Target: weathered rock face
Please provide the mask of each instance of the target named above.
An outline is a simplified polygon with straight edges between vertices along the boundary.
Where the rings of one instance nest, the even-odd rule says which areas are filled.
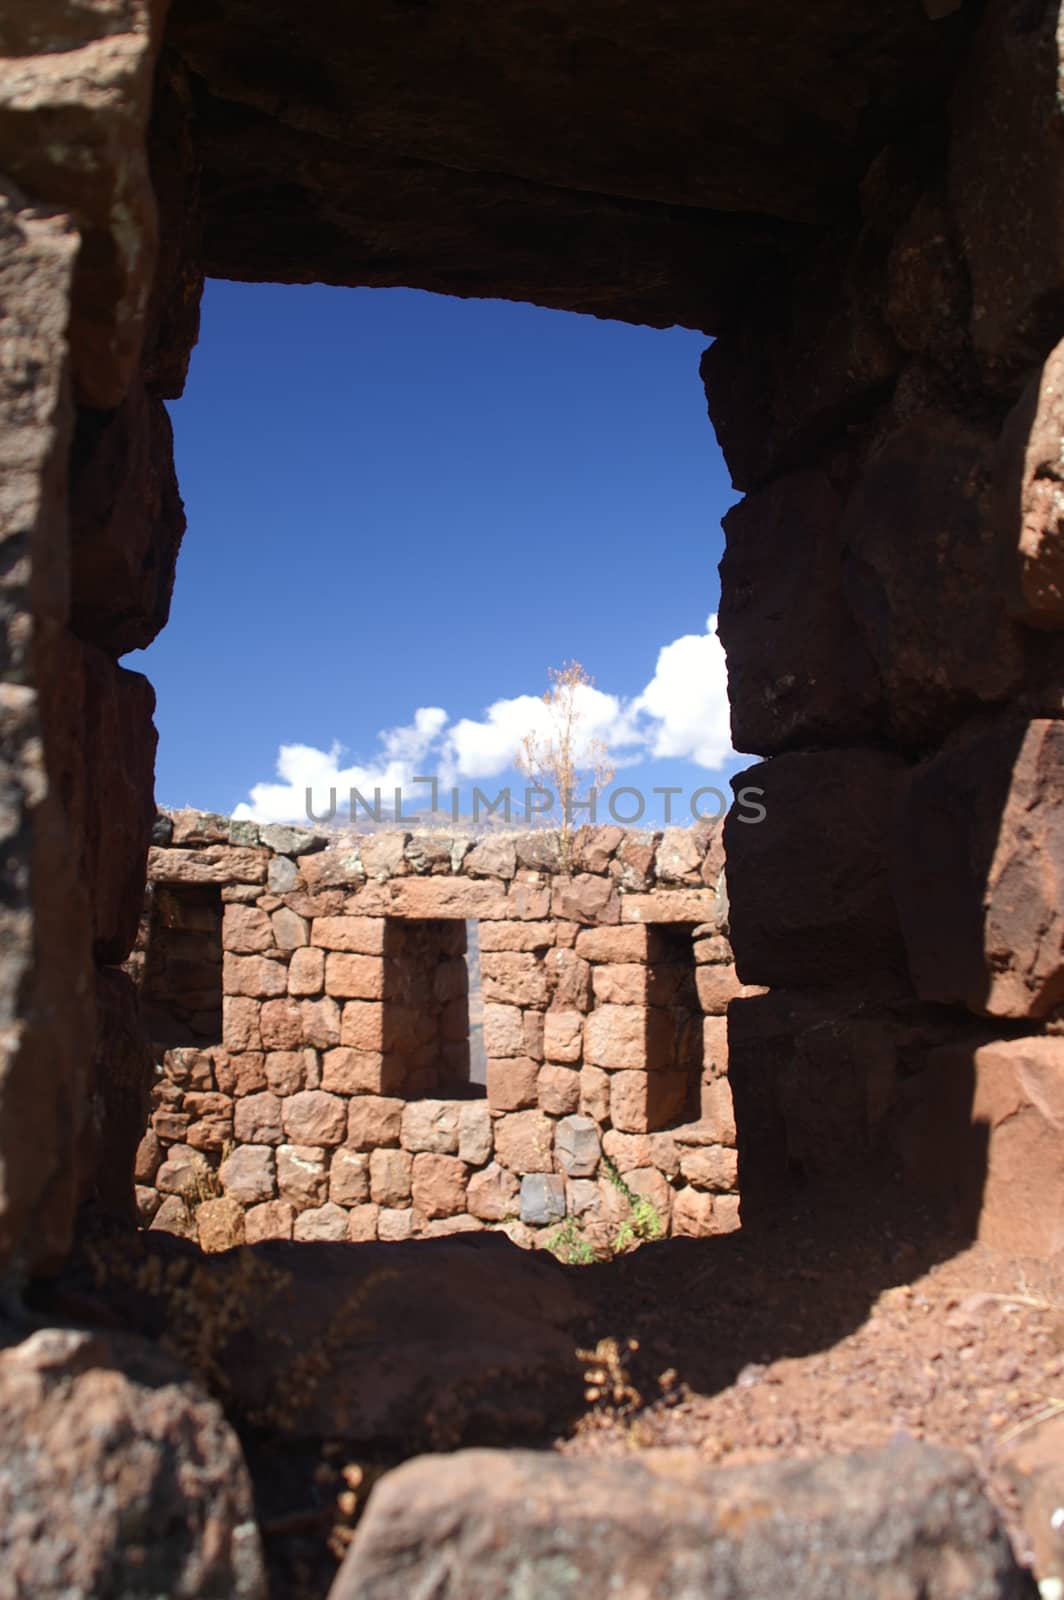
[[[238,1444],[218,1405],[154,1346],[130,1336],[48,1328],[6,1347],[0,1358],[0,1590],[5,1599],[29,1594],[44,1600],[88,1600],[104,1594],[130,1596],[165,1595],[186,1600],[264,1600],[266,1587],[250,1485]]]
[[[743,772],[733,782],[737,795],[747,794],[748,802],[733,808],[725,825],[729,890],[729,916],[740,978],[747,983],[788,987],[827,986],[902,966],[901,941],[889,881],[889,856],[893,811],[903,769],[899,758],[878,750],[857,748],[782,755]]]
[[[497,294],[657,324],[684,322],[718,335],[703,365],[709,405],[737,484],[754,492],[730,517],[721,618],[734,673],[736,742],[764,757],[765,820],[732,833],[728,869],[739,976],[824,993],[908,970],[919,996],[951,1007],[961,1037],[970,1012],[1041,1024],[1057,1005],[1051,893],[1022,869],[1027,767],[997,769],[976,806],[988,879],[934,887],[921,860],[936,762],[954,760],[966,717],[991,741],[1015,720],[1061,716],[1054,482],[1059,427],[1051,353],[1064,334],[1056,7],[1004,0],[982,7],[818,0],[797,19],[779,0],[646,8],[626,0],[592,11],[478,2],[459,14],[410,5],[358,22],[334,0],[294,26],[280,0],[175,0],[167,20],[149,0],[105,0],[88,10],[50,1],[0,36],[0,159],[11,189],[3,258],[15,376],[5,392],[19,538],[45,535],[9,572],[11,843],[4,1127],[33,1128],[46,1157],[5,1150],[0,1256],[39,1263],[64,1246],[74,1197],[92,1183],[72,1155],[85,1141],[94,959],[109,968],[127,955],[142,872],[152,743],[149,692],[115,663],[119,652],[148,642],[165,618],[182,521],[162,400],[181,393],[204,269],[241,278],[416,285],[464,294]],[[241,1038],[243,1099],[277,1095],[256,1055],[291,1055],[294,1017],[346,1089],[308,1081],[292,1092],[389,1095],[373,995],[360,994],[368,952],[303,945],[294,903],[269,948],[229,951],[227,1011]],[[675,1084],[572,1055],[587,976],[578,950],[565,971],[568,1022],[547,1028],[491,1017],[513,1116],[603,1114],[627,1137],[677,1114]],[[549,915],[601,934],[650,883],[646,846],[631,839],[603,850],[619,871],[609,884],[592,853],[551,890]],[[491,906],[497,880],[521,888],[522,922],[544,890],[517,877],[545,864],[496,841],[470,858],[478,905]],[[542,976],[519,949],[492,951],[493,1008],[540,1011]],[[403,876],[408,917],[450,915],[429,885],[450,885],[446,860],[427,849]],[[367,851],[366,897],[383,906],[395,845],[384,840]],[[1027,834],[1052,862],[1056,846],[1045,775]],[[217,1099],[195,1119],[209,1150],[237,1116]],[[629,976],[612,973],[596,1004],[636,1009]],[[340,889],[320,860],[302,872],[306,896]],[[336,1149],[282,1123],[276,1133],[294,1149]],[[297,867],[274,862],[268,892],[290,894]],[[327,1194],[304,1229],[338,1226]],[[442,1168],[417,1188],[446,1206]],[[948,950],[936,962],[928,930],[946,927]],[[34,944],[41,955],[35,995],[24,981]],[[1002,852],[985,850],[996,810]]]
[[[85,886],[77,878],[77,850],[54,783],[45,740],[51,733],[49,687],[59,668],[57,657],[68,577],[65,556],[65,466],[71,427],[65,332],[78,238],[67,218],[31,203],[8,184],[0,191],[0,294],[3,304],[4,363],[0,377],[0,416],[4,437],[3,581],[0,587],[0,623],[4,681],[0,735],[0,837],[3,843],[0,933],[0,1101],[3,1111],[0,1193],[0,1261],[20,1269],[32,1261],[56,1260],[66,1247],[76,1188],[75,1147],[85,1120],[93,1023],[89,919]]]
[[[804,225],[829,219],[874,152],[876,123],[934,93],[966,28],[963,17],[932,24],[911,5],[853,6],[822,0],[798,27],[785,6],[730,3],[711,9],[676,0],[650,14],[631,0],[617,0],[603,14],[575,13],[558,0],[538,11],[479,3],[457,15],[398,9],[354,28],[342,4],[324,5],[294,34],[285,8],[231,0],[210,10],[181,0],[172,9],[168,37],[192,75],[203,159],[207,270],[222,276],[412,285],[462,294],[488,293],[642,321],[712,327],[728,305],[745,296]],[[579,250],[555,247],[562,237],[581,239]]]
[[[102,1245],[95,1251],[88,1282],[73,1289],[81,1305],[100,1297],[123,1325],[159,1338],[219,1395],[242,1427],[262,1428],[289,1440],[339,1438],[385,1450],[444,1449],[520,1436],[536,1438],[558,1411],[579,1407],[583,1386],[577,1330],[589,1312],[572,1277],[550,1255],[521,1250],[502,1235],[382,1242],[371,1247],[307,1234],[300,1243],[273,1240],[207,1257],[166,1234],[152,1232]]]
[[[1062,879],[1064,875],[1064,724],[1047,718],[1028,722],[1001,722],[956,743],[913,772],[905,792],[898,823],[894,875],[910,970],[919,995],[927,1000],[964,1005],[1003,1018],[1043,1018],[1064,1002],[1064,950],[1062,946]]]
[[[708,1472],[669,1466],[666,1456],[658,1471],[635,1462],[568,1460],[530,1453],[477,1451],[409,1462],[378,1484],[331,1594],[331,1600],[402,1600],[424,1583],[442,1600],[494,1600],[505,1593],[548,1593],[562,1600],[618,1589],[626,1595],[671,1600],[696,1594],[710,1600],[754,1600],[785,1591],[801,1600],[844,1594],[858,1600],[940,1600],[1019,1600],[1034,1593],[1030,1579],[1015,1563],[1005,1535],[970,1466],[961,1455],[911,1444],[851,1457]]]
[[[939,1203],[960,1209],[976,1220],[977,1236],[1003,1250],[1020,1256],[1051,1257],[1064,1249],[1064,1038],[1035,1037],[990,1042],[977,1048],[951,1043],[927,1053],[925,1069],[903,1083],[896,1116],[898,1142],[910,1178],[938,1197]]]

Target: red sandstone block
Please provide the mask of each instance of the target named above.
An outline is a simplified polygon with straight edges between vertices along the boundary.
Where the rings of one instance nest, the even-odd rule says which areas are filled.
[[[379,1211],[377,1236],[381,1242],[402,1242],[412,1237],[414,1215],[411,1206],[395,1208],[382,1206]]]
[[[324,1052],[322,1067],[322,1088],[329,1092],[350,1095],[380,1095],[387,1068],[381,1052],[365,1052],[346,1047],[340,1047]]]
[[[231,1116],[233,1107],[232,1098],[226,1094],[218,1091],[189,1091],[184,1094],[182,1108],[194,1120],[200,1120],[206,1117]]]
[[[703,1077],[725,1077],[728,1070],[728,1027],[727,1018],[722,1016],[706,1016],[703,1021]]]
[[[170,1143],[183,1140],[186,1135],[190,1121],[188,1115],[162,1106],[153,1112],[151,1119],[152,1129],[161,1140]]]
[[[497,1058],[488,1057],[486,1069],[486,1079],[488,1103],[493,1111],[505,1112],[534,1107],[537,1103],[537,1079],[540,1065],[526,1056]]]
[[[736,1143],[736,1129],[731,1085],[726,1076],[704,1079],[701,1086],[701,1120],[711,1137],[706,1142],[734,1147]]]
[[[326,1151],[318,1147],[295,1144],[281,1144],[276,1153],[278,1191],[281,1198],[289,1201],[297,1211],[315,1208],[325,1203],[327,1196],[328,1180],[326,1164]]]
[[[644,962],[649,954],[649,929],[645,926],[619,926],[615,927],[583,929],[577,936],[575,946],[578,955],[590,961],[617,963]]]
[[[245,1240],[248,1245],[272,1239],[292,1239],[294,1214],[292,1205],[282,1200],[273,1200],[251,1207],[245,1214]]]
[[[726,965],[731,963],[732,955],[730,943],[727,938],[712,931],[707,924],[694,930],[693,945],[696,964],[717,964]]]
[[[404,1103],[401,1099],[364,1094],[360,1094],[349,1103],[348,1116],[347,1145],[355,1150],[367,1151],[399,1144]],[[328,1088],[333,1086],[323,1079],[323,1085]]]
[[[435,1099],[424,1099],[408,1102],[403,1111],[400,1136],[403,1147],[413,1152],[427,1152],[441,1154],[456,1154],[459,1145],[460,1106],[458,1102]]]
[[[400,1149],[374,1150],[370,1155],[370,1184],[373,1201],[382,1206],[390,1208],[409,1204],[410,1199],[414,1157],[407,1151]]]
[[[261,953],[274,947],[274,940],[269,917],[255,905],[225,904],[223,912],[222,941],[224,949],[243,954]]]
[[[542,962],[532,953],[512,951],[482,953],[481,962],[482,988],[485,1001],[525,1007],[544,1008],[549,998],[547,973]]]
[[[524,1053],[524,1040],[521,1011],[517,1008],[488,1002],[484,1007],[483,1034],[485,1050],[489,1057],[517,1056]]]
[[[267,1087],[264,1066],[265,1058],[262,1050],[218,1055],[215,1066],[216,1078],[220,1089],[234,1097],[244,1096]]]
[[[624,1005],[599,1005],[586,1018],[584,1033],[584,1058],[589,1064],[601,1066],[612,1071],[631,1069],[647,1070],[648,1066],[648,1036],[650,1009],[644,1006]]]
[[[542,1061],[544,1056],[544,1033],[545,1013],[537,1010],[525,1010],[522,1019],[522,1034],[525,1054],[536,1061]]]
[[[646,965],[635,963],[598,965],[594,968],[592,982],[596,1004],[647,1005],[649,998],[648,994],[650,971]]]
[[[686,1181],[696,1189],[728,1193],[736,1191],[738,1177],[738,1159],[736,1150],[720,1146],[704,1146],[687,1151],[682,1155],[680,1163],[681,1172]]]
[[[341,1012],[338,1004],[332,997],[326,996],[316,1000],[302,1000],[301,1005],[302,1037],[305,1044],[321,1049],[326,1049],[341,1043]]]
[[[730,1001],[743,992],[733,964],[723,965],[701,965],[696,970],[697,991],[702,1010],[707,1014],[717,1016],[725,1015]]]
[[[231,1117],[221,1117],[209,1116],[191,1123],[185,1136],[185,1142],[192,1148],[199,1151],[221,1151],[233,1140],[233,1122]]]
[[[382,959],[374,956],[332,952],[326,957],[325,970],[325,992],[339,998],[369,1000],[379,1000],[383,998],[385,986],[385,967]]]
[[[442,919],[446,918],[500,920],[517,915],[509,906],[507,895],[501,885],[489,880],[469,881],[459,877],[407,878],[389,885],[389,903],[391,914],[416,919]]]
[[[544,950],[554,945],[557,939],[556,925],[550,921],[524,922],[517,921],[509,922],[486,922],[478,934],[481,953],[504,951],[533,951]]]
[[[537,1082],[538,1099],[541,1110],[553,1116],[564,1117],[578,1110],[580,1098],[580,1073],[572,1067],[555,1063],[547,1063],[540,1069]]]
[[[543,1046],[545,1059],[552,1062],[573,1063],[580,1061],[582,1052],[584,1019],[580,1012],[573,1010],[552,1010],[544,1015],[544,1039]]]
[[[373,1203],[354,1206],[349,1212],[348,1238],[352,1242],[368,1242],[376,1240],[380,1207]]]
[[[265,1075],[270,1091],[280,1097],[294,1094],[305,1087],[305,1067],[304,1052],[300,1050],[270,1051],[265,1058]]]
[[[609,878],[586,873],[582,873],[571,878],[560,876],[554,879],[551,886],[551,912],[554,917],[582,924],[597,926],[617,924],[621,919],[620,900],[615,885]]]
[[[270,1091],[261,1091],[236,1100],[234,1107],[234,1133],[237,1144],[252,1144],[277,1145],[282,1141],[281,1101]]]
[[[577,1010],[583,1012],[590,1009],[592,992],[591,983],[591,968],[587,960],[570,948],[558,948],[547,953],[545,965],[551,984],[551,1004],[554,1008]]]
[[[383,954],[386,929],[386,922],[380,917],[334,916],[314,917],[311,929],[311,944],[328,950],[379,956]]]
[[[282,905],[276,909],[272,910],[270,918],[274,942],[279,949],[292,951],[309,944],[309,929],[307,921],[289,908]]]
[[[454,1156],[421,1151],[413,1157],[411,1195],[414,1210],[425,1221],[457,1215],[465,1211],[468,1170],[463,1162]]]
[[[358,1000],[349,1000],[343,1007],[340,1036],[342,1044],[361,1051],[377,1052],[383,1050],[385,1041],[384,1006],[378,1002]]]
[[[451,1237],[460,1234],[485,1231],[483,1222],[467,1213],[460,1213],[442,1218],[424,1222],[418,1231],[419,1237],[430,1239],[434,1238]]]
[[[631,1133],[652,1132],[666,1127],[684,1114],[689,1086],[686,1074],[670,1072],[645,1072],[626,1070],[611,1074],[610,1093],[610,1119],[617,1130]]]
[[[299,1047],[303,1039],[302,1014],[300,1002],[287,997],[269,1000],[262,1005],[260,1019],[260,1030],[263,1046],[267,1051],[290,1050]]]
[[[226,995],[223,999],[223,1041],[226,1049],[235,1052],[261,1049],[261,1039],[259,1029],[259,1006],[254,999]]]
[[[497,1119],[494,1126],[496,1158],[500,1165],[519,1175],[537,1172],[551,1172],[553,1168],[553,1123],[539,1110],[527,1110],[503,1115]]]
[[[223,990],[226,995],[253,997],[272,997],[284,995],[287,989],[287,969],[283,963],[260,956],[239,956],[226,951],[223,962]]]
[[[153,1184],[157,1172],[164,1159],[164,1150],[161,1142],[155,1133],[149,1129],[143,1136],[137,1148],[134,1166],[134,1177],[137,1185],[148,1186]]]
[[[654,1168],[669,1177],[679,1175],[681,1150],[677,1144],[672,1130],[649,1133],[627,1133],[612,1127],[603,1135],[602,1146],[604,1153],[622,1173],[638,1168]]]
[[[654,1167],[632,1169],[626,1175],[626,1183],[633,1192],[642,1199],[649,1202],[660,1220],[664,1233],[668,1235],[670,1223],[673,1191],[665,1175]]]
[[[472,1166],[480,1166],[490,1160],[493,1149],[492,1121],[487,1101],[470,1101],[461,1106],[459,1116],[459,1139],[458,1154],[463,1161]]]
[[[329,1200],[335,1204],[347,1207],[363,1204],[370,1199],[369,1156],[343,1147],[334,1151],[329,1170]]]
[[[674,1194],[672,1213],[672,1234],[676,1237],[706,1237],[714,1235],[717,1231],[714,1225],[715,1197],[710,1193],[688,1188],[682,1188]]]
[[[223,846],[208,846],[207,848],[190,850],[152,847],[149,851],[147,877],[151,882],[216,883],[227,885],[236,883],[261,884],[266,880],[268,852],[263,848],[230,848]]]
[[[325,964],[324,953],[320,948],[304,947],[293,952],[288,971],[288,988],[290,996],[309,997],[320,993],[324,986],[324,974]]]
[[[349,1235],[349,1216],[345,1209],[329,1200],[322,1205],[304,1210],[295,1217],[292,1237],[296,1240],[311,1241],[318,1240],[338,1242],[347,1240]]]
[[[708,889],[670,889],[657,891],[651,894],[632,894],[622,897],[621,919],[624,924],[704,923],[713,921],[716,915],[716,892]]]
[[[541,921],[551,916],[551,896],[549,887],[532,880],[532,875],[524,874],[511,884],[501,916],[524,921]]]
[[[609,1120],[609,1074],[601,1068],[585,1064],[580,1071],[580,1112],[588,1116],[601,1125]]]
[[[467,1185],[466,1201],[470,1214],[485,1222],[502,1221],[517,1215],[519,1208],[519,1181],[515,1174],[493,1162],[482,1171],[472,1174]]]
[[[588,824],[577,829],[572,842],[572,855],[573,863],[579,873],[603,874],[607,872],[612,858],[624,841],[625,830],[615,824]]]

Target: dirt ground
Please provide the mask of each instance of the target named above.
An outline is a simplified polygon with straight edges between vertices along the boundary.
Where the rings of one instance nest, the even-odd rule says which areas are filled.
[[[577,1416],[568,1404],[543,1436],[506,1441],[590,1457],[663,1449],[690,1452],[712,1465],[858,1449],[902,1435],[961,1448],[973,1458],[1006,1520],[1021,1560],[1030,1558],[1001,1462],[1011,1443],[1040,1418],[1064,1411],[1064,1286],[1059,1272],[1043,1263],[1017,1260],[953,1234],[936,1217],[893,1191],[856,1204],[851,1195],[823,1193],[741,1233],[707,1241],[670,1241],[648,1246],[611,1263],[573,1269],[592,1312],[573,1334],[585,1375],[585,1401]],[[319,1600],[350,1539],[371,1485],[394,1460],[352,1459],[341,1442],[328,1443],[312,1460],[248,1439],[277,1600]]]

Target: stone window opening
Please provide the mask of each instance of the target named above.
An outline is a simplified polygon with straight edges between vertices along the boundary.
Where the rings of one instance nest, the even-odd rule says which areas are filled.
[[[155,885],[149,906],[142,995],[148,1035],[157,1050],[180,1047],[204,1048],[221,1045],[223,1033],[222,1004],[223,986],[222,922],[223,910],[220,886],[212,884],[159,884]]]
[[[472,1073],[474,1034],[470,1007],[472,974],[476,985],[474,999],[479,1003],[479,948],[475,925],[463,920],[388,918],[385,923],[383,949],[383,1077],[391,1092],[406,1099],[433,1098],[462,1099],[483,1097],[486,1091],[483,1071]],[[474,1039],[482,1055],[482,1035],[479,1026]]]

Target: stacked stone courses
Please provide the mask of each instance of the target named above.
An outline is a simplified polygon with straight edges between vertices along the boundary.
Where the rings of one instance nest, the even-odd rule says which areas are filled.
[[[396,831],[330,841],[305,829],[185,812],[159,813],[133,976],[167,969],[159,952],[188,893],[194,927],[178,931],[182,952],[204,923],[200,896],[207,885],[220,896],[222,953],[220,1037],[175,1042],[152,1010],[156,1065],[150,1124],[136,1155],[137,1198],[143,1225],[195,1236],[204,1199],[224,1198],[243,1238],[394,1240],[497,1227],[530,1244],[569,1218],[603,1246],[616,1236],[631,1204],[615,1179],[652,1204],[667,1233],[703,1236],[738,1227],[736,1140],[727,1072],[726,1010],[739,989],[728,945],[719,826],[637,833],[606,826],[580,829],[564,862],[555,836],[543,832],[464,839]],[[478,924],[487,1085],[469,1083],[466,922]]]

